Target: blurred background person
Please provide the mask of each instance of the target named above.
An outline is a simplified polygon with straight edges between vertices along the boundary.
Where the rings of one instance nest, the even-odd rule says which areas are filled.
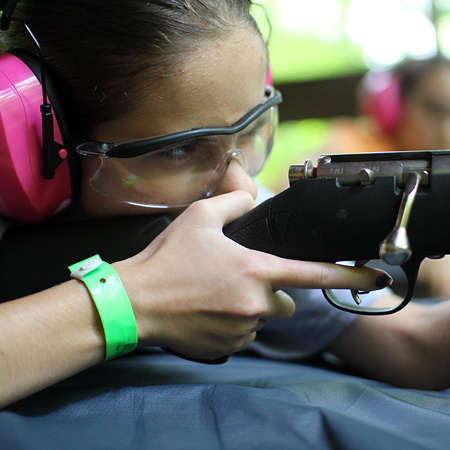
[[[387,71],[369,71],[363,78],[356,92],[357,109],[361,114],[358,119],[348,118],[337,119],[331,124],[326,145],[322,153],[352,153],[382,151],[438,150],[450,148],[450,61],[442,56],[436,56],[425,60],[408,60]]]
[[[425,60],[407,60],[388,71],[369,71],[362,79],[356,93],[357,110],[361,114],[354,118],[337,118],[330,123],[326,146],[310,158],[315,162],[319,154],[430,150],[444,150],[450,148],[450,60],[440,55]],[[421,266],[416,295],[422,297],[450,297],[450,256],[438,260],[425,260]]]

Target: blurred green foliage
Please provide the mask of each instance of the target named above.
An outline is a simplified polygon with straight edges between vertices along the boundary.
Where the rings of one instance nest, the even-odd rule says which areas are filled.
[[[303,164],[307,158],[316,153],[326,143],[326,135],[328,127],[328,121],[317,119],[307,119],[299,121],[288,121],[280,123],[273,150],[263,171],[259,174],[258,179],[263,185],[274,192],[279,192],[288,186],[288,169],[291,164]]]
[[[298,81],[360,73],[366,69],[362,50],[348,39],[344,31],[344,13],[348,0],[329,0],[337,4],[342,4],[338,17],[333,19],[331,26],[328,19],[328,26],[334,28],[322,34],[317,30],[317,23],[306,23],[304,17],[301,26],[297,27],[294,21],[287,27],[285,21],[288,8],[294,4],[292,0],[264,0],[260,2],[266,6],[272,27],[269,46],[272,72],[275,84],[282,90],[282,84],[286,82]],[[288,186],[288,170],[290,165],[303,163],[306,158],[316,154],[326,141],[328,121],[312,118],[307,120],[293,121],[280,123],[274,147],[265,168],[257,178],[265,186],[276,193]],[[263,34],[268,34],[268,27],[265,23],[265,18],[261,12],[255,8],[254,12]],[[302,12],[297,10],[294,14]]]
[[[406,18],[411,11],[418,12],[435,27],[436,44],[442,52],[450,57],[450,0],[275,0],[257,0],[267,8],[272,26],[272,31],[269,46],[272,72],[275,84],[283,92],[283,83],[315,79],[321,79],[363,73],[370,67],[383,68],[369,57],[364,48],[349,37],[349,29],[346,23],[347,15],[351,6],[358,6],[359,13],[367,17],[358,17],[355,22],[359,33],[363,33],[373,25],[370,8],[381,7],[381,14],[377,18],[380,23],[375,22],[375,29],[368,30],[372,39],[371,44],[377,43],[377,38],[386,37],[388,31],[402,39],[402,34],[399,30],[403,20],[397,20],[404,13]],[[330,120],[311,119],[281,123],[278,132],[274,148],[265,168],[257,178],[268,188],[278,192],[287,186],[288,169],[291,164],[303,163],[307,158],[316,157],[326,142]],[[257,20],[265,34],[268,30],[265,17],[260,11],[256,11]],[[383,57],[394,44],[389,36],[384,40],[385,50],[373,54]],[[406,50],[399,57],[408,56]],[[406,46],[411,39],[407,38],[404,43]],[[413,36],[418,34],[413,26]]]
[[[345,12],[350,0],[318,0],[314,2],[302,0],[264,0],[260,2],[266,6],[272,26],[272,31],[269,46],[270,56],[274,79],[276,83],[280,83],[330,77],[361,72],[365,70],[364,53],[361,48],[349,39],[345,30]],[[265,31],[264,19],[260,13],[257,19]]]

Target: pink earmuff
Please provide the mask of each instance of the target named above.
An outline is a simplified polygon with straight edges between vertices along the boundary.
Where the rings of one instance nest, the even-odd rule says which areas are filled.
[[[271,70],[270,65],[267,71],[265,84],[267,85],[265,86],[273,86],[273,79]]]
[[[59,157],[64,160],[56,170],[53,178],[45,179],[43,175],[44,169],[41,105],[42,101],[42,85],[29,66],[17,56],[9,53],[0,54],[0,214],[13,219],[28,223],[39,223],[67,206],[71,200],[72,192],[66,148],[59,151]],[[53,120],[54,128],[54,140],[64,146],[57,118],[55,113]],[[273,84],[270,68],[267,74],[266,84]],[[52,99],[49,93],[50,104]]]
[[[56,170],[55,175],[52,179],[44,179],[43,174],[43,164],[42,122],[40,108],[42,101],[42,86],[32,70],[19,58],[11,54],[0,54],[0,214],[23,222],[37,223],[51,216],[69,204],[71,197],[71,187],[67,152],[64,148],[59,152],[60,159],[65,159]],[[55,114],[54,119],[54,138],[56,142],[63,144]]]
[[[398,76],[391,72],[369,72],[364,77],[361,86],[359,105],[362,113],[372,118],[378,125],[383,132],[389,135],[393,133],[399,126],[403,116],[403,106],[401,96],[401,83]]]

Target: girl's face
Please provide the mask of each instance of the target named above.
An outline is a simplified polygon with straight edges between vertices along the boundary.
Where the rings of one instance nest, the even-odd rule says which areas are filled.
[[[91,138],[106,142],[121,142],[147,138],[202,127],[229,126],[235,123],[254,107],[264,101],[265,83],[267,68],[267,59],[263,41],[254,31],[238,28],[233,34],[222,39],[199,45],[181,68],[155,89],[144,93],[133,113],[97,126]],[[83,208],[88,215],[99,216],[134,214],[146,214],[162,211],[149,208],[134,206],[100,194],[91,187],[89,180],[99,166],[99,157],[83,157],[82,191],[81,200]],[[256,198],[257,189],[255,183],[237,159],[233,159],[213,194],[217,195],[239,189],[247,191]],[[180,189],[175,184],[172,188],[164,183],[165,192],[161,192],[161,196],[167,195],[175,199]]]

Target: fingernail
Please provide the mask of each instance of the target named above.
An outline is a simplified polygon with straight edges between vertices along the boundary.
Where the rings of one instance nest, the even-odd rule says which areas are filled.
[[[382,288],[387,287],[391,285],[393,281],[393,279],[389,274],[385,273],[380,275],[379,275],[376,280],[376,286]]]

